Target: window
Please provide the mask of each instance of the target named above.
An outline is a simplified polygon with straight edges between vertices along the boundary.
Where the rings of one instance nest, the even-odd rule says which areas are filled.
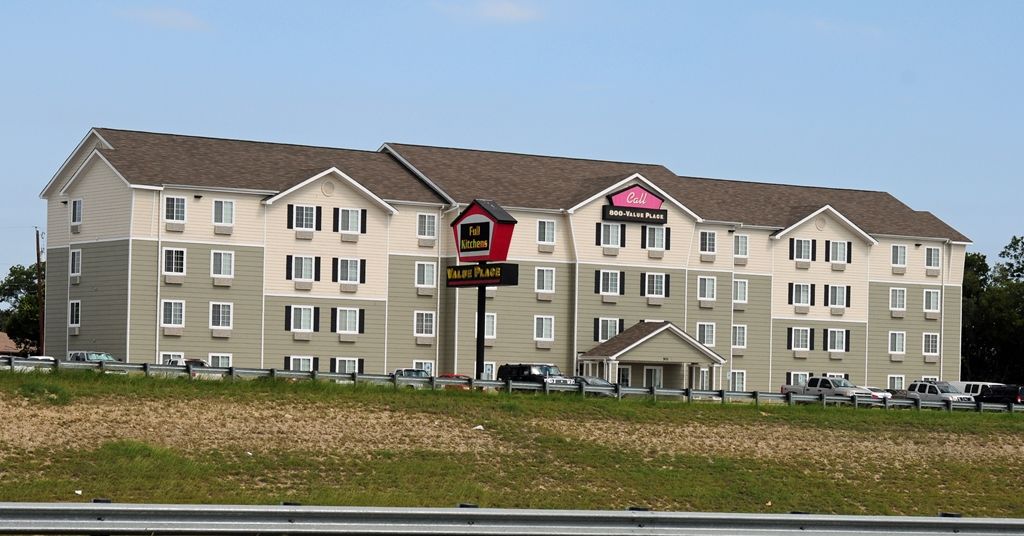
[[[732,328],[732,348],[746,348],[747,334],[747,325],[734,325]]]
[[[644,366],[644,383],[643,387],[648,388],[652,387],[659,388],[663,388],[663,368],[659,366]]]
[[[555,244],[555,221],[551,220],[538,220],[537,225],[537,242],[541,244]]]
[[[665,274],[659,273],[647,273],[645,277],[645,292],[647,296],[656,297],[665,297]]]
[[[81,276],[82,260],[82,252],[79,248],[79,250],[70,250],[69,275],[74,276]]]
[[[923,355],[939,355],[939,333],[923,333]]]
[[[940,249],[937,247],[926,247],[926,253],[925,257],[926,261],[925,264],[926,268],[935,269],[940,268]]]
[[[600,294],[618,295],[620,292],[620,272],[616,271],[606,271],[602,270],[600,273]]]
[[[310,356],[290,356],[290,366],[287,370],[309,372],[313,370],[314,357]]]
[[[791,372],[787,374],[790,378],[790,384],[793,385],[806,386],[809,378],[809,372]]]
[[[348,358],[338,357],[334,358],[335,364],[335,371],[338,373],[349,374],[354,373],[358,373],[359,358]]]
[[[164,251],[164,266],[163,270],[164,274],[172,274],[183,275],[186,273],[185,266],[186,249],[176,249],[166,248]]]
[[[791,329],[792,335],[792,339],[791,344],[792,350],[799,351],[807,351],[811,350],[810,343],[811,332],[810,328],[800,327],[795,327]]]
[[[924,306],[923,308],[925,312],[940,312],[940,290],[924,290]]]
[[[846,338],[846,330],[838,329],[827,329],[827,348],[829,352],[845,352],[847,343]]]
[[[490,380],[494,380],[496,376],[496,362],[484,362],[483,379]]]
[[[828,302],[827,305],[831,307],[847,307],[847,301],[846,299],[849,286],[832,285],[827,287],[828,289],[826,298]]]
[[[602,223],[600,225],[601,230],[600,235],[600,245],[603,247],[621,247],[621,226],[616,224]]]
[[[712,231],[700,231],[700,248],[699,250],[701,254],[716,254],[716,232]]]
[[[889,306],[890,310],[906,310],[906,288],[890,288],[890,297]]]
[[[211,251],[211,276],[216,277],[233,277],[233,252],[229,251]]]
[[[665,231],[664,227],[658,226],[646,226],[646,236],[645,240],[647,249],[654,250],[665,250]]]
[[[793,244],[793,259],[797,261],[812,261],[812,251],[813,247],[811,239],[794,239]]]
[[[354,334],[358,333],[359,327],[359,310],[355,308],[337,308],[337,320],[336,333]]]
[[[920,381],[937,381],[939,380],[938,376],[922,376]]]
[[[165,198],[165,212],[164,219],[168,222],[185,222],[186,218],[186,201],[184,197],[172,197],[170,196]]]
[[[293,222],[293,228],[299,230],[315,230],[316,212],[316,207],[303,205],[294,205]]]
[[[69,302],[69,310],[68,327],[80,327],[81,317],[81,304],[80,300],[73,300]]]
[[[169,365],[173,363],[180,363],[184,361],[184,353],[180,352],[160,352],[160,364]]]
[[[296,332],[313,332],[313,306],[291,306],[291,331]]]
[[[698,372],[698,378],[696,389],[701,390],[706,390],[710,389],[710,373],[709,369],[705,368],[700,368]]]
[[[701,300],[716,300],[716,277],[698,276],[698,298]]]
[[[161,320],[161,327],[183,327],[184,323],[184,312],[185,302],[176,300],[163,300],[161,307],[162,311]]]
[[[905,389],[905,379],[904,375],[887,375],[887,388],[894,390],[901,390]]]
[[[555,268],[539,268],[541,267],[535,269],[535,292],[554,292],[554,282]]]
[[[434,376],[434,362],[427,360],[413,360],[413,368],[422,370],[426,371],[429,376]]]
[[[227,200],[214,200],[213,205],[213,223],[216,225],[233,225],[234,221],[234,202]]]
[[[697,322],[697,337],[698,341],[706,346],[711,347],[715,346],[715,323],[705,323]]]
[[[830,241],[829,250],[829,261],[833,263],[846,263],[848,258],[847,253],[847,242],[843,241]]]
[[[76,199],[71,201],[71,217],[70,224],[81,224],[83,219],[83,199]]]
[[[436,264],[433,262],[415,262],[415,269],[416,273],[415,280],[415,287],[428,287],[432,288],[436,286]],[[358,262],[355,269],[358,271]],[[358,273],[356,273],[357,278],[356,281],[358,281]]]
[[[233,308],[231,303],[210,302],[210,328],[229,329],[232,327],[232,310]]]
[[[746,390],[745,385],[745,371],[741,370],[733,370],[730,374],[730,390],[732,391],[741,392]]]
[[[599,336],[598,338],[599,342],[603,342],[617,335],[619,330],[619,318],[599,318]]]
[[[889,334],[889,354],[905,354],[905,340],[906,334],[903,332],[891,331]]]
[[[294,256],[292,259],[292,279],[298,281],[313,281],[315,272],[314,267],[314,257],[306,256]]]
[[[553,327],[554,323],[554,316],[534,316],[534,340],[539,341],[553,341],[554,339]]]
[[[811,304],[810,293],[811,285],[804,283],[796,283],[792,285],[792,303],[795,305],[809,306]]]
[[[846,375],[845,373],[837,372],[827,372],[823,374],[825,378],[844,378],[845,380]]]
[[[747,303],[748,299],[748,280],[740,280],[738,279],[733,281],[733,303]]]
[[[356,284],[361,281],[360,267],[361,265],[360,259],[348,259],[340,258],[338,261],[338,268],[337,278],[338,282]],[[417,271],[417,286],[419,286],[420,264],[430,265],[430,272],[431,280],[433,280],[433,275],[434,263],[417,263],[416,269]]]
[[[212,353],[208,355],[208,363],[210,367],[221,368],[227,368],[232,366],[232,354],[218,354]]]
[[[631,370],[628,365],[620,365],[617,370],[617,383],[622,386],[629,387],[630,385],[631,374]]]
[[[748,257],[749,245],[749,239],[748,235],[738,235],[734,235],[734,257]]]
[[[433,337],[435,334],[435,313],[432,311],[416,311],[414,314],[414,335],[418,337]]]
[[[417,216],[417,237],[424,239],[433,239],[437,237],[437,214],[419,213]],[[348,227],[342,226],[343,231],[351,232],[359,227],[352,228],[351,222],[348,222]],[[343,210],[343,216],[351,218],[351,215],[345,215]]]
[[[892,245],[891,250],[891,266],[904,267],[906,266],[906,258],[907,250],[906,245]]]
[[[337,226],[340,233],[359,233],[362,231],[361,226],[361,220],[362,212],[360,209],[348,208],[342,208],[337,211],[338,216]],[[418,217],[417,230],[419,236],[419,219]],[[435,225],[435,236],[436,234],[436,223]],[[426,213],[424,216],[428,216]]]
[[[485,320],[485,326],[484,339],[496,339],[496,335],[497,313],[486,313]],[[477,335],[476,328],[477,330],[475,315],[474,316],[474,327],[475,331],[473,335]]]

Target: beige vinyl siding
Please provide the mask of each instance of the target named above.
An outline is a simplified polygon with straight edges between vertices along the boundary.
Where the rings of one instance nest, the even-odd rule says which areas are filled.
[[[68,265],[69,249],[65,247],[50,247],[46,249],[45,298],[45,310],[44,343],[43,353],[57,358],[61,358],[66,355],[68,334]]]
[[[552,213],[529,212],[520,210],[514,210],[509,213],[517,220],[509,253],[509,258],[516,259],[535,259],[539,262],[550,261],[570,262],[573,258],[571,254],[573,250],[569,225],[569,219],[562,214]],[[555,243],[553,252],[539,252],[538,247],[538,232],[537,225],[539,220],[555,221]],[[593,234],[592,228],[589,234]]]
[[[394,208],[399,211],[391,219],[391,230],[389,244],[389,254],[396,255],[429,256],[436,257],[446,240],[451,241],[452,232],[449,224],[451,219],[447,221],[439,206],[435,207],[414,205],[394,204]],[[418,216],[420,214],[434,214],[436,218],[436,225],[437,237],[433,246],[420,245],[417,234]],[[453,217],[459,212],[451,212],[448,217]]]
[[[190,242],[209,242],[245,245],[258,245],[263,243],[263,233],[264,229],[262,195],[234,194],[201,190],[186,190],[166,189],[162,192],[136,191],[135,208],[133,215],[133,236],[144,238],[156,238],[158,234],[165,240],[176,240]],[[186,206],[185,230],[181,232],[165,230],[165,211],[164,199],[169,196],[185,198]],[[234,202],[234,224],[230,235],[218,234],[214,233],[213,214],[214,202],[220,200]]]
[[[70,286],[68,300],[81,300],[81,326],[79,336],[69,336],[69,350],[91,350],[107,352],[122,360],[126,360],[126,340],[128,293],[126,282],[129,261],[129,240],[76,244],[72,248],[82,250],[82,273],[79,284]]]
[[[889,308],[889,289],[898,285],[887,283],[872,283],[870,287],[871,299],[870,329],[871,339],[869,348],[868,381],[873,385],[885,387],[888,374],[904,374],[908,383],[925,375],[933,375],[945,380],[959,378],[958,360],[956,369],[950,367],[940,370],[940,363],[926,363],[922,351],[923,333],[943,333],[942,320],[926,320],[923,313],[923,289],[938,287],[927,285],[899,285],[907,290],[905,318],[892,318]],[[890,359],[888,335],[890,331],[902,331],[906,333],[905,344],[906,352],[901,362]],[[945,341],[940,337],[943,358],[959,358],[959,351],[954,357],[946,345],[952,341]],[[950,328],[959,330],[958,317]],[[943,297],[943,304],[949,304],[949,297]],[[956,316],[960,315],[958,305]],[[948,315],[945,322],[951,322]],[[952,311],[942,311],[947,315]]]
[[[277,297],[267,296],[265,300],[266,314],[264,322],[265,342],[263,368],[284,369],[284,356],[314,356],[319,358],[319,372],[330,372],[330,359],[336,357],[360,358],[365,360],[364,372],[368,374],[384,374],[385,309],[387,305],[381,301]],[[312,333],[310,341],[297,341],[293,339],[293,333],[285,330],[285,307],[296,305],[320,307],[320,331]],[[354,335],[354,342],[341,342],[337,333],[331,332],[331,308],[338,307],[365,309],[365,333]]]
[[[963,281],[965,265],[965,254],[966,246],[954,244],[944,248],[944,258],[942,263],[946,270],[945,279],[945,283],[960,285]]]
[[[730,271],[734,269],[734,251],[733,234],[728,231],[734,228],[730,226],[701,223],[697,225],[690,238],[691,242],[687,247],[689,254],[687,260],[687,266],[692,270],[719,270]],[[700,251],[700,235],[702,231],[715,232],[716,252],[710,260],[702,260],[702,255]]]
[[[70,221],[70,210],[72,199],[83,199],[82,221],[79,233],[69,235],[70,242],[84,242],[100,240],[123,239],[129,236],[129,216],[131,208],[131,190],[102,159],[94,158],[84,167],[82,172],[70,186],[66,193],[66,198],[61,200],[68,200],[66,221]]]
[[[962,282],[963,272],[963,256],[959,257],[959,265],[958,276],[953,272],[946,274],[949,253],[948,249],[943,241],[910,238],[906,239],[877,238],[878,244],[873,247],[870,270],[872,280],[897,281],[905,281],[909,284],[936,284],[946,281],[957,283]],[[938,247],[941,252],[940,266],[943,272],[938,276],[927,276],[925,268],[925,256],[927,247]],[[891,254],[892,245],[906,245],[906,269],[904,274],[896,274],[892,273]]]
[[[864,385],[865,345],[867,327],[865,323],[805,321],[800,320],[774,319],[772,349],[773,349],[771,381],[766,390],[777,391],[785,382],[787,371],[805,371],[821,377],[825,373],[840,373],[849,374],[850,381],[859,385]],[[793,350],[787,348],[787,330],[791,327],[803,327],[813,329],[814,339],[814,350],[806,352],[807,358],[795,357]],[[823,337],[822,329],[837,329],[850,330],[850,352],[832,357],[827,349],[827,342]],[[748,389],[753,389],[750,376],[748,376]],[[872,347],[868,349],[872,355],[878,355]],[[758,381],[758,390],[763,388]]]
[[[943,327],[940,338],[940,349],[942,360],[942,376],[948,380],[956,381],[960,379],[961,363],[961,335],[962,313],[961,309],[962,297],[962,286],[945,286],[943,290],[942,300],[943,306]]]
[[[64,198],[55,195],[47,200],[47,216],[46,239],[47,247],[55,249],[61,247],[66,247],[69,241],[70,199]],[[65,200],[68,204],[61,204]]]
[[[156,240],[131,240],[132,253],[131,266],[130,359],[135,362],[152,362],[156,353],[156,341],[158,325],[158,307],[157,294],[161,279],[161,258]]]
[[[347,182],[325,176],[278,200],[267,208],[266,273],[266,292],[270,294],[291,294],[328,299],[385,299],[388,291],[387,262],[389,247],[388,235],[389,215],[381,206],[357,193]],[[331,282],[332,257],[366,259],[366,284],[360,284],[356,293],[341,293],[339,284]],[[286,279],[286,260],[288,255],[321,257],[321,280],[314,283],[311,291],[296,291],[294,281]],[[288,204],[321,206],[321,231],[315,231],[313,240],[297,239],[295,230],[287,228]],[[342,242],[340,233],[332,232],[334,207],[342,208],[367,209],[367,233],[359,235],[358,242]],[[326,184],[334,184],[334,189],[330,196],[324,194]]]
[[[572,346],[572,320],[573,273],[570,265],[559,264],[551,265],[528,263],[520,263],[519,285],[497,287],[493,298],[486,299],[486,313],[496,313],[497,328],[493,346],[485,348],[485,361],[493,361],[499,366],[504,363],[556,363],[567,375],[572,369],[573,361]],[[459,289],[457,373],[475,375],[476,343],[475,331],[477,307],[477,287]],[[550,301],[539,301],[534,288],[536,266],[555,267],[555,293]],[[554,316],[554,340],[550,349],[537,348],[534,338],[534,315]]]
[[[131,229],[132,238],[149,239],[157,239],[159,235],[159,220],[162,216],[161,197],[161,192],[152,190],[134,189]]]
[[[260,363],[262,264],[262,248],[182,243],[163,241],[162,248],[186,248],[186,277],[183,285],[160,283],[160,300],[180,300],[185,302],[185,317],[183,335],[177,336],[159,335],[159,349],[146,359],[155,363],[161,352],[183,352],[186,357],[206,360],[211,352],[231,353],[233,366],[258,367]],[[234,276],[229,287],[214,286],[210,271],[211,250],[230,250],[234,252]],[[212,337],[210,325],[210,302],[232,303],[232,327],[229,338]],[[160,323],[160,305],[158,301],[156,325]]]
[[[101,140],[101,138],[91,131],[70,156],[48,186],[48,189],[43,192],[43,197],[54,198],[57,193],[90,157],[96,148],[107,148],[107,144]]]
[[[756,229],[739,228],[733,233],[727,233],[726,239],[729,243],[729,249],[732,253],[734,246],[733,239],[734,235],[746,235],[748,239],[748,255],[745,265],[737,265],[733,262],[736,271],[760,274],[767,274],[772,272],[773,266],[773,256],[776,257],[781,253],[774,249],[779,241],[771,239],[771,231]],[[782,253],[788,258],[788,240],[786,248]]]
[[[713,360],[698,350],[692,345],[674,333],[669,330],[665,330],[651,338],[619,357],[619,361],[625,363],[646,363],[654,365],[665,365],[667,370],[669,365],[688,364],[699,364],[707,368],[714,364]],[[670,385],[666,383],[666,387],[682,387],[683,385]]]
[[[581,264],[579,270],[580,278],[578,308],[577,350],[584,353],[600,343],[594,340],[594,318],[623,318],[623,329],[627,329],[643,320],[658,320],[671,321],[682,328],[684,320],[685,286],[685,271],[676,269],[665,269],[661,267],[635,267],[611,266],[595,264]],[[603,295],[594,292],[596,272],[602,270],[624,271],[625,294],[617,295],[615,303],[605,303]],[[664,273],[669,276],[669,296],[662,299],[661,305],[650,305],[648,297],[640,295],[640,273]]]
[[[732,355],[731,362],[725,366],[725,379],[730,370],[746,370],[746,383],[748,390],[770,390],[778,387],[771,384],[770,377],[770,367],[771,313],[770,309],[771,277],[737,273],[734,278],[748,280],[748,302],[743,305],[743,310],[733,310],[732,325],[747,325],[747,334],[746,349],[731,349],[732,331],[730,326],[728,332],[723,334],[729,337],[729,350],[719,345],[718,352],[727,359]],[[732,289],[730,285],[729,294],[731,301]]]
[[[411,367],[413,360],[438,361],[440,342],[450,335],[441,330],[443,324],[439,315],[435,314],[435,335],[429,344],[417,344],[414,334],[414,311],[438,311],[438,296],[444,285],[444,275],[438,267],[437,286],[432,295],[418,295],[415,285],[415,263],[428,261],[422,257],[391,255],[389,261],[388,278],[390,282],[388,300],[388,333],[387,368],[389,372],[397,368]],[[459,304],[464,308],[464,301]],[[384,372],[383,368],[378,372]]]

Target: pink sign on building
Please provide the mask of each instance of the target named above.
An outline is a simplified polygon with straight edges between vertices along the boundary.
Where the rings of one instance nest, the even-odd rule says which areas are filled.
[[[612,205],[618,207],[623,207],[642,208],[656,210],[662,207],[664,200],[658,197],[651,192],[638,185],[634,185],[609,196]]]
[[[664,200],[652,192],[637,184],[635,184],[606,196],[610,204],[602,206],[602,219],[607,220],[635,222],[657,225],[665,224],[667,220],[667,210],[662,208]]]

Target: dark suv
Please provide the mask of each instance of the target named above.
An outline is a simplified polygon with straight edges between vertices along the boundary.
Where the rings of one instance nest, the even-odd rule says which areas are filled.
[[[1018,385],[993,385],[983,387],[979,395],[974,398],[978,401],[988,403],[1001,403],[1024,404],[1024,386]]]
[[[497,379],[500,381],[529,382],[540,383],[563,384],[571,385],[576,383],[573,379],[564,376],[558,366],[550,364],[502,364],[497,371]]]

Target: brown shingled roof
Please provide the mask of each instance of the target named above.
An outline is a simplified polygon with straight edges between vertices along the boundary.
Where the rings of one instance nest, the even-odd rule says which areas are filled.
[[[664,321],[659,322],[640,322],[626,329],[620,333],[589,350],[580,357],[606,357],[615,356],[627,348],[671,323]]]
[[[94,129],[114,148],[99,150],[130,183],[146,185],[182,185],[279,191],[283,191],[331,167],[336,167],[383,199],[442,203],[442,199],[390,155],[378,152],[235,140],[98,128]]]

